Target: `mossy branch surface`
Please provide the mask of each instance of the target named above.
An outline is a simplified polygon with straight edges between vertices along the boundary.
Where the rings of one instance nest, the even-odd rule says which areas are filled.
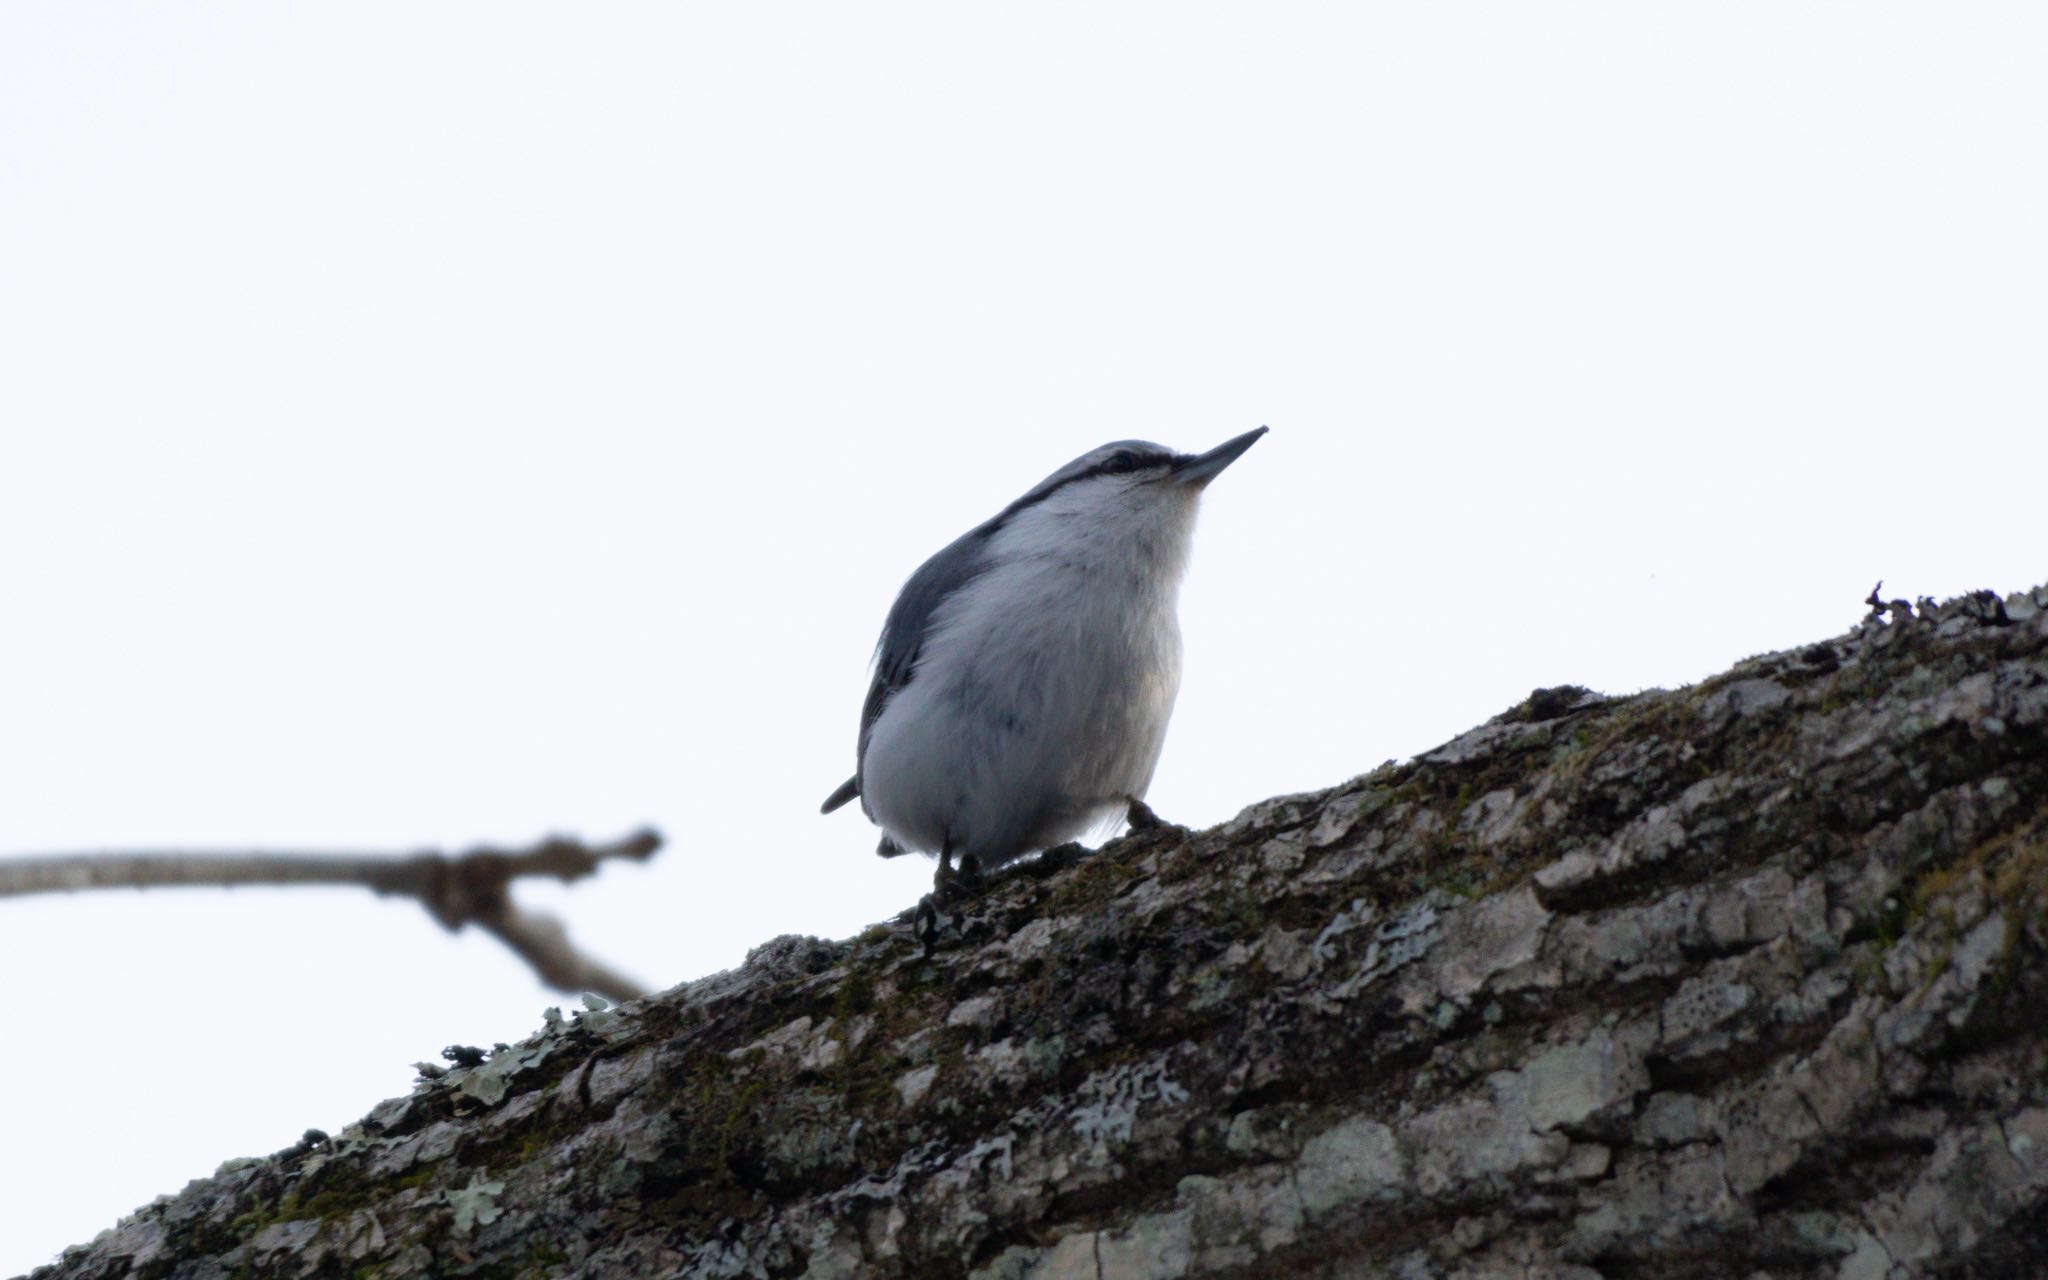
[[[1263,801],[1214,830],[1149,829],[1045,874],[1015,875],[962,915],[929,959],[904,916],[845,942],[777,938],[734,970],[622,1007],[554,1017],[535,1039],[426,1081],[341,1134],[220,1170],[40,1272],[38,1277],[848,1277],[1509,1276],[2032,1276],[2048,1246],[2048,590],[1880,611],[1842,637],[1748,660],[1697,687],[1618,698],[1553,688],[1425,755],[1323,791]]]

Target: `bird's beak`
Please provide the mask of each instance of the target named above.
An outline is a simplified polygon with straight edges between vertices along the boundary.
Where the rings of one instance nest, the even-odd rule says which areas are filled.
[[[1269,428],[1262,426],[1234,438],[1204,453],[1183,456],[1174,463],[1173,476],[1178,483],[1197,488],[1204,486],[1250,448]]]

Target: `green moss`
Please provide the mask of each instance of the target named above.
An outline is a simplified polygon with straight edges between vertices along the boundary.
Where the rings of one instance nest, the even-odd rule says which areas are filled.
[[[855,967],[850,969],[834,991],[831,1014],[843,1036],[845,1024],[854,1018],[869,1011],[874,1003],[874,987],[870,977],[864,968]]]
[[[1993,896],[2000,904],[2021,909],[2030,904],[2038,908],[2048,899],[2048,837],[2037,831],[2016,834],[2008,845],[2008,852],[1993,872],[1991,886]]]
[[[1674,692],[1652,691],[1605,705],[1573,736],[1578,747],[1552,769],[1554,793],[1567,794],[1576,788],[1595,764],[1611,750],[1638,741],[1684,742],[1694,736],[1698,727],[1698,709],[1707,687],[1698,686]]]
[[[756,1105],[769,1088],[768,1081],[756,1079],[744,1084],[730,1095],[730,1099],[717,1131],[717,1142],[713,1168],[716,1177],[730,1178],[729,1161],[735,1137],[758,1121],[755,1111]]]
[[[568,1255],[550,1238],[540,1237],[528,1240],[521,1270],[522,1274],[534,1273],[551,1274],[568,1262]]]
[[[1044,901],[1041,915],[1050,916],[1087,913],[1099,908],[1117,895],[1121,890],[1143,877],[1144,873],[1114,854],[1118,846],[1110,845],[1092,855],[1083,857],[1075,866],[1055,877],[1051,891]]]
[[[1459,900],[1472,900],[1482,896],[1502,883],[1501,870],[1498,864],[1481,855],[1444,861],[1434,873],[1426,877],[1421,886],[1422,892],[1435,891]]]
[[[1883,901],[1873,925],[1875,937],[1880,952],[1888,951],[1908,932],[1918,912],[1913,893],[1902,890],[1888,895]]]
[[[1850,962],[1850,971],[1857,990],[1867,994],[1889,994],[1889,986],[1882,958],[1885,950],[1873,944],[1863,944],[1857,948]]]
[[[1208,916],[1224,926],[1236,937],[1249,941],[1261,932],[1267,918],[1267,904],[1259,893],[1248,883],[1234,877],[1227,880],[1220,891],[1199,904]]]

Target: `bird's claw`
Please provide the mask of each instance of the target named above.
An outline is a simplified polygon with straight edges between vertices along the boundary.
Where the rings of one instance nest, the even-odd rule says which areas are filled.
[[[987,884],[976,858],[963,854],[956,867],[950,855],[943,855],[935,873],[933,891],[920,900],[913,916],[913,929],[921,939],[926,959],[931,958],[936,950],[938,931],[949,919],[942,911],[943,907],[956,899],[976,897]]]
[[[956,868],[950,860],[942,860],[934,876],[933,896],[943,902],[958,896],[974,896],[984,888],[986,883],[977,860],[963,855]]]
[[[936,894],[929,894],[920,900],[914,912],[912,921],[913,933],[921,941],[925,960],[931,959],[935,954],[939,927],[942,918],[935,902]]]

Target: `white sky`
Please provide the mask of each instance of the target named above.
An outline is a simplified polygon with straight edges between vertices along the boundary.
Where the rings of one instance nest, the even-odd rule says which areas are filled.
[[[894,590],[920,559],[1084,448],[1129,435],[1200,449],[1263,422],[1274,431],[1211,489],[1183,611],[1189,660],[1153,803],[1171,819],[1209,824],[1268,794],[1322,786],[1443,741],[1544,684],[1671,685],[1850,626],[1878,576],[1892,595],[2023,588],[2048,577],[2041,533],[2048,388],[2048,7],[2019,4],[1258,4],[135,5],[15,2],[0,8],[0,854],[132,846],[410,848],[660,827],[672,843],[655,864],[525,900],[558,907],[589,950],[661,985],[727,966],[778,932],[844,936],[915,901],[930,864],[875,860],[866,822],[816,805],[849,772],[868,655]],[[488,938],[445,936],[415,907],[343,892],[189,892],[1,902],[0,1273],[24,1269],[219,1162],[352,1121],[448,1043],[519,1039],[557,1001]]]

